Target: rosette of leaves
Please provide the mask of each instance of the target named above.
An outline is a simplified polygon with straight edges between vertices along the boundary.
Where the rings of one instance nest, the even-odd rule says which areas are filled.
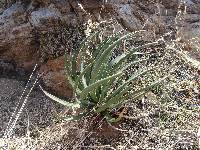
[[[126,79],[124,76],[127,69],[133,65],[146,60],[138,60],[136,56],[139,50],[147,46],[154,45],[156,42],[137,47],[130,48],[127,52],[117,56],[118,57],[113,57],[113,51],[117,49],[124,40],[134,39],[134,33],[129,33],[122,36],[119,34],[117,34],[107,37],[94,47],[96,48],[91,48],[91,43],[94,43],[102,33],[101,31],[96,31],[82,41],[82,42],[78,48],[71,52],[70,56],[66,58],[65,69],[66,67],[67,77],[74,91],[74,102],[67,102],[53,95],[42,89],[45,94],[52,99],[72,109],[81,108],[82,112],[77,116],[69,116],[68,120],[74,119],[79,119],[92,113],[100,114],[104,117],[110,122],[116,122],[121,119],[113,116],[113,109],[121,108],[125,102],[136,100],[147,92],[153,87],[160,83],[163,79],[157,81],[146,87],[137,90],[133,89],[132,83],[140,77],[153,69],[153,68],[136,72],[130,76]]]

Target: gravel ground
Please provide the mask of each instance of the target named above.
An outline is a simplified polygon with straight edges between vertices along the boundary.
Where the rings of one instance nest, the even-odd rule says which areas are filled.
[[[17,137],[21,137],[27,135],[28,133],[30,137],[38,137],[39,131],[47,127],[52,125],[56,116],[60,111],[61,113],[62,108],[61,106],[48,99],[39,89],[35,88],[31,94],[19,120],[18,121],[16,125],[14,136],[17,138]],[[4,133],[8,122],[18,103],[20,103],[21,105],[20,97],[25,87],[25,82],[20,80],[5,78],[0,78],[0,88],[1,86],[0,93],[0,135],[1,139]]]

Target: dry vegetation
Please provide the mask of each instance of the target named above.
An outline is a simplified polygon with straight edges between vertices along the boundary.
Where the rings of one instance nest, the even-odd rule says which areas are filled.
[[[58,104],[53,102],[49,99],[46,99],[37,86],[30,97],[30,101],[27,107],[27,111],[34,107],[36,108],[32,110],[31,116],[27,115],[25,110],[17,126],[16,132],[12,138],[8,139],[1,138],[0,145],[2,149],[20,149],[18,150],[51,149],[59,150],[63,149],[76,150],[80,149],[87,150],[102,150],[106,149],[127,150],[160,149],[165,150],[198,150],[200,147],[200,124],[200,74],[199,61],[194,60],[184,52],[184,44],[179,41],[172,39],[170,34],[156,37],[156,39],[163,38],[162,42],[153,47],[142,49],[145,54],[138,57],[141,58],[150,58],[148,62],[135,65],[130,71],[140,68],[144,68],[154,66],[159,66],[157,71],[144,75],[138,80],[138,84],[133,86],[140,86],[148,83],[168,73],[170,77],[157,87],[153,89],[143,97],[133,102],[125,104],[118,113],[122,118],[121,122],[113,123],[109,123],[103,118],[98,115],[91,115],[78,121],[65,121],[60,118],[71,113],[68,109],[63,107]],[[131,44],[137,46],[146,43],[142,36],[131,43],[124,43],[124,47]],[[35,98],[34,100],[35,95],[39,95],[38,99],[41,100],[39,105]],[[31,118],[34,123],[30,125],[27,118]],[[2,107],[0,112],[4,114],[6,109]],[[16,104],[10,104],[9,106],[15,107]],[[22,84],[20,91],[25,87]],[[149,74],[154,75],[150,79]],[[5,121],[9,121],[8,117]],[[39,116],[40,119],[35,119]]]
[[[154,72],[155,80],[158,75],[168,73],[171,75],[169,79],[155,89],[150,92],[140,99],[131,103],[126,104],[120,112],[123,118],[120,122],[112,124],[108,123],[98,115],[94,115],[84,118],[79,121],[74,121],[68,122],[62,121],[58,118],[70,113],[65,108],[59,113],[49,112],[44,119],[47,120],[53,117],[54,123],[49,124],[44,122],[44,126],[40,127],[41,120],[36,120],[36,125],[30,129],[27,123],[20,133],[25,133],[20,136],[19,132],[12,138],[8,140],[1,139],[1,145],[7,143],[10,150],[11,149],[92,149],[191,149],[193,150],[198,149],[198,140],[197,133],[199,129],[200,121],[199,102],[200,96],[199,92],[200,86],[200,71],[182,58],[176,52],[181,50],[176,47],[176,50],[171,48],[167,41],[152,48],[143,49],[142,51],[147,53],[140,58],[154,58],[152,60],[133,67],[138,68],[152,66],[160,66],[158,71]],[[148,74],[139,80],[137,85],[149,82]],[[137,40],[133,45],[140,45],[144,44],[144,41]],[[41,111],[32,112],[40,115],[41,116],[45,114],[42,107]],[[27,116],[23,114],[22,121],[26,120]],[[53,109],[53,105],[48,109]],[[37,90],[36,92],[41,92]]]

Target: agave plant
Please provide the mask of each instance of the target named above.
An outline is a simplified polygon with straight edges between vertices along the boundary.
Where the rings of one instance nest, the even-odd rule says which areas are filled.
[[[125,73],[128,68],[135,64],[147,60],[138,60],[134,56],[138,55],[138,52],[141,48],[155,44],[156,42],[137,47],[130,48],[128,52],[122,54],[116,57],[113,57],[113,51],[120,45],[123,40],[128,40],[134,38],[134,33],[129,33],[122,36],[118,34],[107,37],[101,42],[97,45],[95,49],[92,49],[90,45],[91,41],[93,41],[103,32],[97,31],[86,38],[82,42],[78,48],[71,53],[69,57],[66,57],[65,67],[66,69],[68,79],[74,91],[74,102],[67,102],[53,95],[42,89],[45,94],[52,99],[64,105],[73,109],[81,108],[82,113],[77,116],[71,116],[67,119],[78,119],[91,113],[96,113],[100,114],[104,117],[111,122],[115,122],[121,119],[113,117],[111,111],[115,108],[120,108],[125,103],[129,101],[133,101],[143,95],[147,92],[153,87],[157,85],[162,79],[153,83],[149,86],[142,88],[138,90],[134,90],[131,84],[140,77],[150,71],[151,69],[144,70],[136,72],[127,79],[124,78]]]

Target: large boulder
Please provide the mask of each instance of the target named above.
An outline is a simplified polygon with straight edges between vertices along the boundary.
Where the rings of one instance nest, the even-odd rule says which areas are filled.
[[[179,41],[189,43],[186,49],[186,50],[195,55],[195,59],[200,59],[199,53],[195,47],[198,47],[198,41],[200,38],[200,1],[196,0],[189,0],[185,1],[177,0],[162,0],[159,4],[156,1],[148,0],[84,0],[80,1],[68,0],[22,0],[17,2],[13,2],[9,4],[0,4],[0,59],[15,61],[17,68],[23,68],[26,70],[31,71],[36,62],[41,65],[40,72],[43,72],[43,79],[46,86],[49,87],[59,94],[71,97],[72,95],[71,91],[67,83],[64,86],[63,82],[65,82],[63,62],[63,55],[65,50],[69,51],[77,45],[84,37],[84,28],[81,26],[89,20],[98,21],[113,18],[117,19],[121,26],[130,31],[142,29],[148,30],[148,40],[157,36],[157,34],[161,34],[171,31],[175,31],[175,38],[179,39]],[[195,45],[190,44],[193,39],[195,39]]]

